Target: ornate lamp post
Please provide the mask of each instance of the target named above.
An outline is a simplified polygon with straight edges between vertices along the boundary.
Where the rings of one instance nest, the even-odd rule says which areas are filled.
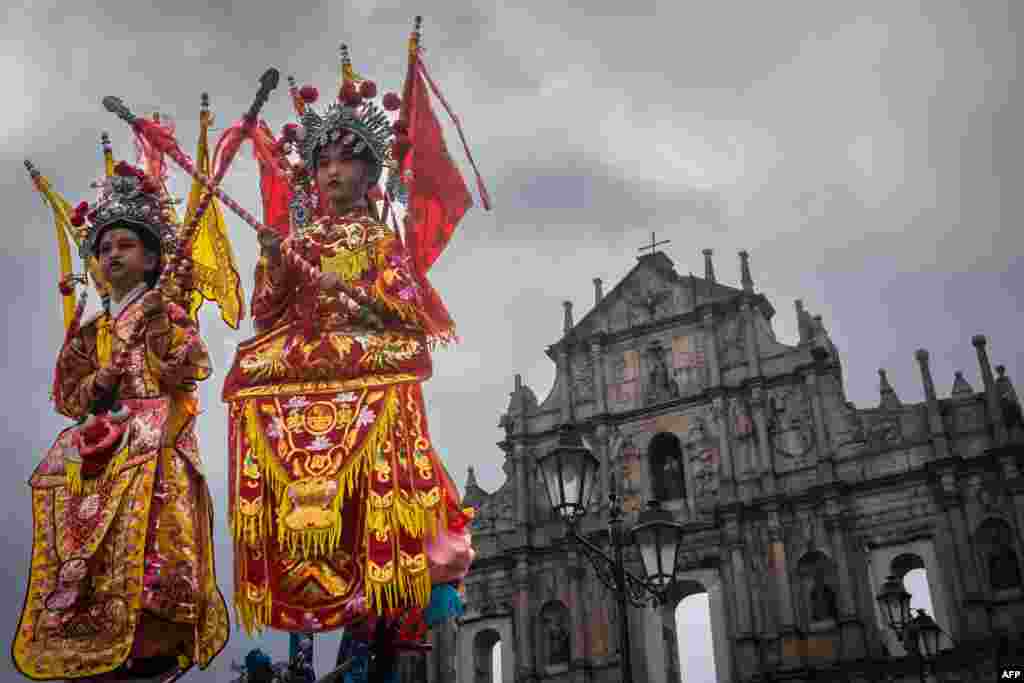
[[[917,609],[917,616],[910,618],[910,603],[911,595],[894,576],[889,576],[876,597],[889,626],[903,643],[908,652],[915,651],[920,659],[920,682],[925,683],[928,669],[938,654],[940,635],[944,632],[923,609]]]
[[[890,574],[883,585],[876,599],[880,604],[883,616],[886,620],[887,625],[894,631],[899,639],[903,639],[904,630],[910,621],[910,605],[911,595],[904,587],[901,581]]]
[[[674,521],[670,513],[661,509],[653,500],[629,534],[623,529],[624,515],[619,496],[610,494],[609,531],[612,550],[610,555],[584,537],[579,530],[579,524],[589,508],[596,485],[600,462],[585,445],[575,427],[568,425],[562,428],[556,448],[538,460],[540,476],[552,507],[561,517],[567,526],[569,536],[588,558],[602,584],[616,595],[618,604],[620,641],[623,683],[633,683],[627,611],[629,606],[644,607],[653,604],[663,604],[675,579],[677,551],[680,542],[682,526]],[[626,544],[638,545],[643,564],[644,576],[639,577],[626,569],[624,555]]]

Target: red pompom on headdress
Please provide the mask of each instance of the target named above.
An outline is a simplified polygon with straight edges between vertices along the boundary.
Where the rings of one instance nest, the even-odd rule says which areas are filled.
[[[396,93],[390,92],[383,96],[382,104],[385,110],[390,111],[397,111],[401,106],[401,99]]]
[[[282,140],[292,143],[298,142],[298,137],[299,125],[295,123],[288,123],[283,126],[282,131]]]
[[[360,105],[363,99],[354,83],[350,81],[343,85],[339,98],[345,104],[354,107]]]
[[[84,225],[87,214],[89,210],[89,206],[87,202],[84,201],[75,207],[69,219],[72,226],[75,227],[80,227]]]
[[[140,169],[124,161],[119,161],[114,168],[114,173],[119,176],[124,177],[135,177],[142,181],[146,179],[145,173]]]
[[[311,104],[316,102],[319,96],[317,88],[311,85],[304,85],[299,91],[299,95],[306,104]]]
[[[377,85],[372,81],[363,81],[359,89],[359,92],[362,97],[366,99],[373,99],[377,94]]]

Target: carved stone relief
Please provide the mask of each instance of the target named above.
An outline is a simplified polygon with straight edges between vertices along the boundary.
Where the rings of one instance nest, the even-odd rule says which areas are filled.
[[[804,465],[814,445],[814,428],[810,402],[802,387],[794,386],[772,390],[769,396],[768,409],[768,430],[772,445],[775,451],[781,458],[780,466],[798,467]]]
[[[707,411],[701,411],[690,418],[690,427],[685,448],[693,482],[696,497],[716,494],[718,490],[720,467],[719,439]]]
[[[585,352],[574,356],[572,360],[572,370],[574,393],[577,399],[581,401],[588,401],[593,400],[595,396],[594,385],[594,377],[592,356],[589,353]]]
[[[679,390],[682,395],[691,395],[703,391],[707,384],[706,363],[703,333],[681,336],[672,339],[672,364],[674,378]]]
[[[645,355],[646,359],[647,372],[645,398],[645,405],[652,405],[665,402],[679,396],[679,387],[670,376],[668,365],[667,350],[660,343],[656,342],[649,346]]]
[[[729,366],[744,363],[746,358],[746,348],[743,319],[738,316],[733,316],[725,321],[718,327],[719,345],[723,366]]]

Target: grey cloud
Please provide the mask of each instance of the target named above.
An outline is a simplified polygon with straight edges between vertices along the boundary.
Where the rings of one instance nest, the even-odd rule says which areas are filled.
[[[935,2],[921,8],[885,3],[794,3],[784,11],[769,3],[629,3],[606,17],[561,3],[440,5],[425,13],[426,62],[462,122],[495,200],[494,212],[470,211],[431,276],[455,316],[464,345],[436,354],[434,378],[425,385],[432,436],[460,484],[471,461],[485,489],[503,482],[496,424],[518,371],[542,399],[553,382],[553,368],[542,350],[561,335],[561,300],[573,300],[579,320],[593,301],[591,277],[603,277],[606,291],[633,266],[636,250],[655,229],[680,272],[703,272],[700,248],[713,247],[719,279],[738,282],[737,249],[749,248],[755,283],[774,301],[783,342],[795,337],[793,298],[820,314],[844,354],[847,392],[861,406],[877,401],[877,367],[884,367],[904,400],[921,398],[914,349],[929,348],[937,388],[945,394],[958,368],[980,388],[971,334],[987,333],[993,362],[1004,363],[1019,388],[1024,381],[1024,354],[1019,349],[1024,242],[1019,226],[1024,215],[1024,137],[1016,134],[1024,109],[1017,42],[1024,6],[1009,0],[979,4]],[[357,68],[387,91],[401,86],[407,34],[417,7],[392,3],[334,3],[306,10],[291,4],[185,2],[157,10],[139,3],[96,9],[37,2],[8,10],[0,35],[12,51],[0,64],[11,85],[10,104],[0,112],[0,164],[9,171],[0,190],[6,237],[0,260],[0,284],[8,322],[4,357],[8,394],[0,424],[0,443],[9,475],[0,480],[0,507],[9,603],[19,603],[24,586],[31,521],[26,477],[64,420],[52,414],[46,398],[60,329],[52,223],[19,164],[28,155],[71,201],[90,197],[88,182],[99,174],[98,132],[110,129],[119,158],[132,155],[129,130],[99,107],[102,95],[120,94],[141,112],[157,107],[176,116],[181,144],[193,151],[200,91],[209,90],[220,127],[247,108],[262,70],[272,65],[326,91],[337,76],[337,43],[350,42]],[[200,439],[217,508],[217,561],[226,596],[231,589],[231,548],[226,525],[226,419],[218,388],[237,341],[251,335],[251,326],[229,333],[210,308],[202,325],[218,366],[216,377],[203,385]],[[236,163],[225,187],[248,209],[259,208],[253,162],[245,152]],[[237,634],[208,678],[214,680],[256,643],[282,656],[287,640],[279,635],[250,639]],[[229,215],[244,285],[249,290],[256,251],[248,229]],[[265,107],[266,118],[275,128],[292,116],[282,88]],[[467,172],[460,144],[446,121],[448,148]],[[189,184],[178,176],[174,190],[183,197]],[[15,614],[0,625],[13,633]]]

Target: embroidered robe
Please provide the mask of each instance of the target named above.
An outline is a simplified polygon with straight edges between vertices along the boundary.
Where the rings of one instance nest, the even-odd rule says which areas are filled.
[[[458,493],[430,442],[420,383],[430,377],[432,368],[427,331],[440,327],[428,315],[423,290],[395,233],[359,209],[339,219],[322,218],[288,238],[292,247],[325,272],[333,272],[374,304],[362,307],[344,295],[307,286],[288,262],[259,260],[251,308],[258,336],[241,344],[223,390],[230,407],[231,517],[235,541],[235,605],[247,630],[269,627],[289,631],[317,632],[337,629],[358,618],[425,606],[430,598],[432,573],[441,583],[462,578],[466,570],[457,568],[446,576],[428,558],[446,556],[437,546],[459,544],[466,569],[472,555]]]
[[[68,337],[58,356],[54,392],[56,409],[76,421],[85,419],[101,393],[96,384],[97,371],[123,351],[126,370],[119,383],[118,396],[125,419],[123,435],[100,473],[89,476],[68,464],[67,453],[75,448],[78,424],[61,432],[30,479],[33,515],[33,546],[29,585],[12,651],[18,670],[33,679],[75,679],[103,675],[132,660],[183,656],[205,668],[227,643],[229,632],[226,604],[216,584],[212,538],[212,506],[193,429],[197,411],[194,385],[211,374],[207,351],[197,334],[190,335],[165,312],[147,318],[138,296],[112,319],[104,312]]]

